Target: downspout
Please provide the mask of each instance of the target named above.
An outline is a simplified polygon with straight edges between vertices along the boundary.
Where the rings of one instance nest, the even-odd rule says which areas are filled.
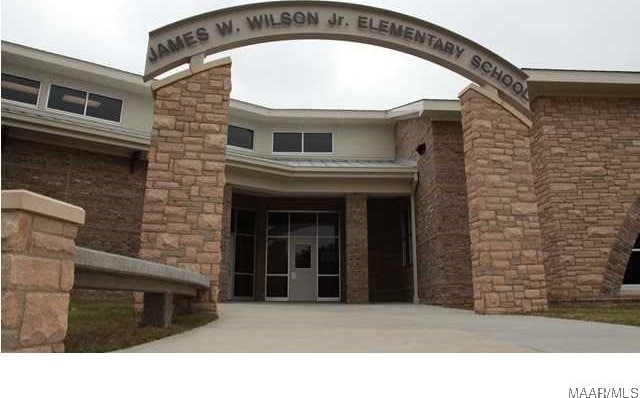
[[[418,285],[417,253],[416,215],[416,208],[415,197],[419,181],[419,173],[415,172],[413,176],[411,200],[411,220],[412,242],[412,250],[413,274],[413,300],[414,304],[419,304],[420,301]],[[424,116],[426,110],[424,101],[421,101],[421,106],[417,117],[421,118]],[[420,157],[419,153],[417,157]],[[420,159],[416,159],[417,162]]]
[[[416,229],[415,212],[416,208],[415,203],[415,194],[418,186],[419,176],[417,172],[413,176],[412,186],[411,203],[411,219],[412,245],[412,249],[413,277],[413,302],[417,305],[419,302],[418,283],[417,260]]]

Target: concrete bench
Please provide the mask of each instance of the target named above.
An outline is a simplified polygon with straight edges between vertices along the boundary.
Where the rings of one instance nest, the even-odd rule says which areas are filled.
[[[166,327],[171,323],[174,295],[193,297],[201,290],[209,289],[210,283],[209,279],[204,275],[175,267],[152,262],[80,247],[76,247],[74,288],[144,292],[144,307],[142,317],[142,324]]]

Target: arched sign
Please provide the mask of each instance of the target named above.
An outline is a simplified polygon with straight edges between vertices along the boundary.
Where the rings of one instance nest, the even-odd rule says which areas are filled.
[[[378,8],[347,3],[320,1],[279,1],[244,5],[205,13],[176,22],[150,32],[144,77],[145,81],[182,64],[189,62],[192,56],[202,54],[207,55],[226,50],[258,43],[287,40],[308,39],[322,39],[360,42],[393,49],[418,56],[443,66],[481,85],[490,85],[497,89],[505,100],[521,109],[529,110],[529,103],[527,85],[527,75],[521,70],[489,50],[468,39],[434,24],[406,15]]]

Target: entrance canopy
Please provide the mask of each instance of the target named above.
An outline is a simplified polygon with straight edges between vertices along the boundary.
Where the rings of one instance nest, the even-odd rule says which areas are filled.
[[[481,85],[494,87],[506,101],[526,112],[529,107],[527,84],[527,74],[491,51],[464,37],[441,27],[413,17],[383,9],[347,3],[319,1],[282,1],[251,4],[217,10],[181,20],[150,32],[144,78],[148,80],[184,63],[202,60],[206,55],[253,44],[276,41],[306,39],[321,39],[359,42],[393,49],[417,56],[441,65]]]

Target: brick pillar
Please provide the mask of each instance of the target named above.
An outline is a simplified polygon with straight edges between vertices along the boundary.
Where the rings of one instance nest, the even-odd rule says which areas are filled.
[[[368,277],[368,242],[367,209],[367,194],[348,194],[345,199],[346,271],[346,301],[349,303],[365,303],[369,301]]]
[[[444,305],[465,305],[473,303],[473,291],[469,235],[468,210],[464,162],[464,155],[462,125],[458,122],[433,121],[425,117],[398,121],[395,126],[396,146],[396,154],[398,158],[415,160],[420,177],[415,192],[415,208],[418,297],[421,303]],[[426,145],[424,155],[418,155],[415,150],[420,144]]]
[[[505,108],[496,97],[475,86],[471,86],[460,95],[461,102],[464,142],[465,170],[467,186],[475,311],[482,314],[526,313],[547,310],[547,296],[541,246],[541,233],[538,218],[529,137],[529,126],[510,109]]]
[[[75,240],[79,225],[84,224],[85,214],[83,209],[54,199],[22,190],[2,190],[2,352],[64,352],[64,341],[67,330],[69,299],[74,280]]]
[[[192,308],[215,313],[221,258],[222,222],[224,207],[223,201],[225,182],[225,153],[231,84],[230,79],[231,61],[227,58],[197,67],[196,72],[189,70],[170,77],[154,85],[154,122],[149,155],[141,238],[140,258],[188,269],[208,276],[211,281],[211,289],[197,299]]]
[[[231,233],[232,213],[232,189],[231,185],[227,184],[224,190],[224,205],[222,219],[222,242],[221,249],[222,257],[220,267],[219,295],[218,300],[221,301],[230,301],[233,297],[233,278],[231,266],[232,257],[236,254],[232,252],[231,241],[232,237]]]

